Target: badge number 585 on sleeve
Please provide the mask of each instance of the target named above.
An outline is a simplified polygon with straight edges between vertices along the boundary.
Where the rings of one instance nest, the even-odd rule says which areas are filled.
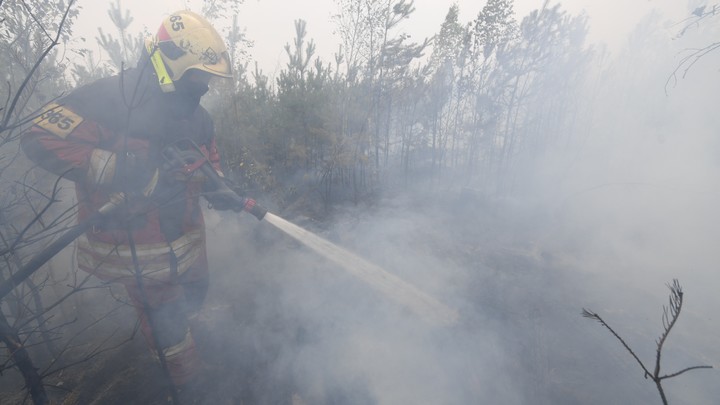
[[[84,119],[65,107],[55,103],[45,106],[44,112],[34,120],[34,125],[35,124],[52,133],[62,138],[66,138]]]

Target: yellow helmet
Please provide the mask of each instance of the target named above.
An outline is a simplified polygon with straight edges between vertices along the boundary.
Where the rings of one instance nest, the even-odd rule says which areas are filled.
[[[155,37],[146,42],[154,67],[159,76],[161,87],[164,84],[161,76],[165,75],[170,83],[164,83],[173,86],[171,82],[180,79],[184,73],[191,69],[204,71],[216,76],[228,78],[232,77],[231,68],[226,46],[220,35],[204,17],[188,10],[183,10],[173,13],[164,19]],[[158,54],[164,66],[160,66],[157,56]]]

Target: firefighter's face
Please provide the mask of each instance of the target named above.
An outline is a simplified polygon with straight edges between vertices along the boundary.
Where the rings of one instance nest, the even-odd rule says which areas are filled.
[[[185,80],[196,83],[203,84],[208,86],[214,76],[207,72],[195,69],[189,69],[183,76],[181,80]]]
[[[202,71],[191,69],[182,76],[176,83],[176,91],[180,95],[198,99],[204,95],[209,89],[209,85],[212,75]]]
[[[173,114],[178,118],[186,118],[192,115],[198,107],[201,98],[209,89],[209,83],[212,77],[210,74],[202,71],[191,69],[184,74],[179,80],[175,82],[175,91],[167,94],[170,98],[169,103]]]

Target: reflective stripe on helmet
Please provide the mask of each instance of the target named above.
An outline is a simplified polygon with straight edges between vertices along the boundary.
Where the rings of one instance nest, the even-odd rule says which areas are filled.
[[[160,87],[163,92],[171,92],[175,91],[175,87],[163,61],[160,53],[151,39],[147,39],[145,43],[152,65],[157,76]]]

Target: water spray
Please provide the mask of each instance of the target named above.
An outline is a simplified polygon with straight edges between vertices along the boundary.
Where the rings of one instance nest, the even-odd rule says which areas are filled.
[[[342,267],[351,274],[394,301],[432,323],[447,325],[454,324],[458,318],[457,312],[411,284],[360,257],[355,254],[324,239],[319,236],[267,211],[252,199],[240,196],[231,189],[223,178],[221,178],[196,146],[183,144],[178,147],[171,145],[165,152],[170,160],[180,161],[187,170],[201,170],[215,185],[214,197],[222,196],[225,201],[230,202],[233,210],[248,212],[259,220],[263,219],[281,231],[302,243],[310,249]]]
[[[339,265],[351,274],[399,304],[411,310],[421,317],[433,323],[443,325],[452,325],[458,320],[458,313],[433,297],[395,275],[388,272],[380,267],[365,260],[353,253],[330,242],[282,218],[268,212],[265,216],[266,221],[293,238],[299,241],[312,250]]]

